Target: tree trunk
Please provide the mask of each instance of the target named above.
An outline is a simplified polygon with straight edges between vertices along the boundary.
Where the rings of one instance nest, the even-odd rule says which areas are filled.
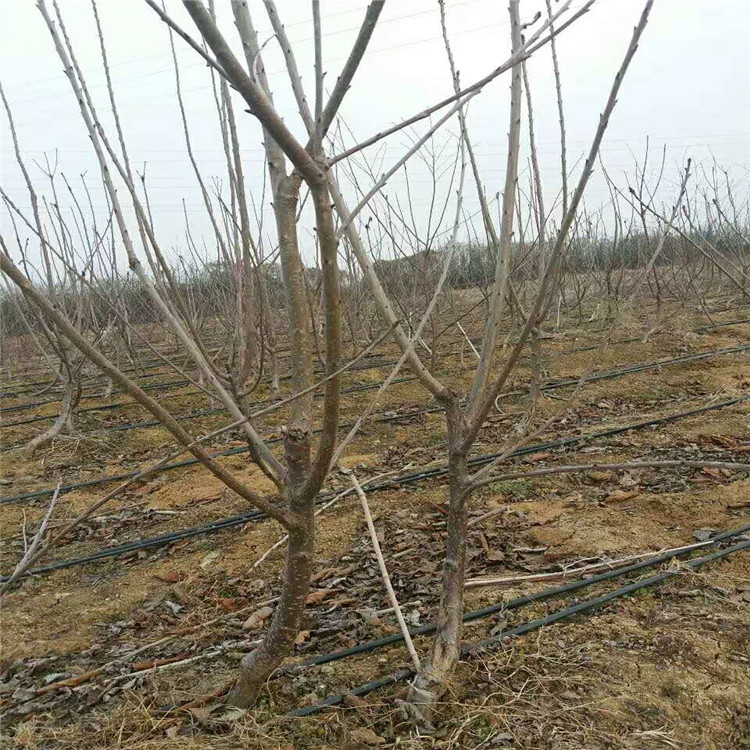
[[[311,432],[307,429],[291,426],[286,430],[285,443],[289,465],[289,505],[294,521],[287,530],[289,535],[282,591],[271,623],[261,643],[254,651],[243,658],[239,668],[238,680],[227,701],[230,705],[245,708],[253,705],[268,678],[291,651],[300,630],[313,571],[314,553],[314,496],[306,497],[295,492],[303,486],[309,459]]]
[[[32,439],[23,449],[27,456],[31,457],[39,448],[50,443],[58,434],[70,434],[74,431],[73,416],[81,396],[81,384],[78,378],[66,378],[65,390],[60,412],[54,424],[45,432]]]
[[[437,620],[437,629],[430,656],[413,682],[406,707],[411,718],[421,727],[429,731],[432,726],[430,719],[435,704],[445,692],[460,655],[463,620],[463,609],[468,517],[466,489],[468,475],[467,456],[461,449],[464,430],[464,420],[458,402],[454,401],[446,406],[446,415],[448,432],[449,470],[449,509],[447,519],[447,537],[443,572],[442,591]]]

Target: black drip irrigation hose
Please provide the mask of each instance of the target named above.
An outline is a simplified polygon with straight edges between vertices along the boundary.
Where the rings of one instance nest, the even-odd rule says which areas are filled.
[[[495,648],[511,637],[518,637],[569,618],[598,609],[614,600],[628,595],[642,589],[662,583],[680,571],[668,570],[644,578],[599,596],[588,599],[558,611],[507,630],[487,639],[462,647],[461,658],[465,659]],[[353,688],[345,694],[333,695],[319,702],[293,710],[285,715],[294,718],[309,716],[322,712],[324,709],[342,704],[348,696],[363,696],[383,687],[399,683],[413,678],[416,674],[414,670],[404,669],[386,677]],[[685,563],[685,568],[693,570],[732,554],[750,549],[750,541],[742,541],[733,545],[704,556],[693,559]]]
[[[0,382],[0,388],[12,387],[19,380],[49,372],[48,368],[28,370],[13,377],[7,377]],[[139,365],[138,370],[148,370],[165,365],[163,359],[156,357],[144,360]],[[746,310],[750,305],[735,305],[734,307],[718,308],[708,311],[710,315],[720,315],[741,310]],[[178,347],[161,353],[162,357],[190,357],[186,351]],[[727,323],[710,324],[701,327],[707,329],[726,325],[732,325],[736,322],[743,323],[750,321],[741,320]],[[218,332],[205,342],[209,346],[217,341],[222,337],[224,333]],[[148,348],[135,350],[136,355],[147,354],[153,354],[153,350]],[[48,379],[35,381],[30,385],[48,385],[54,381]],[[289,349],[280,349],[275,355],[285,355],[289,353]],[[128,366],[122,372],[135,372],[132,366]],[[706,314],[701,310],[696,310],[701,314]],[[564,315],[573,314],[566,311]],[[343,343],[352,343],[348,341]]]
[[[549,356],[562,356],[600,349],[608,346],[639,342],[643,342],[643,337],[631,337],[602,343],[590,346],[557,352],[551,352]],[[0,407],[0,414],[28,410],[51,403],[59,402],[61,398],[54,398],[43,401],[6,407]],[[150,385],[143,387],[144,391],[170,389],[187,385],[192,381],[185,379]],[[692,329],[692,333],[703,333],[714,328],[746,323],[750,323],[750,319],[746,319],[719,323]],[[133,405],[133,402],[117,402],[119,403],[98,407],[90,407],[77,410],[77,413],[118,408]],[[59,415],[38,416],[25,421],[16,422],[0,426],[9,427],[18,426],[35,422],[50,420]],[[395,364],[395,361],[379,364],[349,368],[353,371],[387,366]],[[178,394],[174,396],[196,395],[202,391],[197,389],[186,393]],[[92,398],[103,397],[103,393],[83,398]],[[292,376],[286,375],[280,380],[288,380]],[[480,339],[476,339],[473,343],[478,343]],[[374,353],[368,356],[376,356]]]
[[[658,565],[671,559],[698,551],[699,547],[691,549],[672,550],[626,566],[617,568],[564,584],[544,589],[536,593],[519,597],[471,612],[463,613],[463,622],[470,622],[486,618],[492,615],[520,608],[529,604],[543,601],[582,589],[592,585]],[[292,674],[306,667],[320,665],[368,652],[403,641],[405,636],[400,633],[363,643],[356,646],[311,658],[297,663],[284,666],[279,670],[280,674]],[[750,524],[716,535],[709,540],[702,549],[743,534],[750,530]],[[408,630],[409,634],[413,637],[434,633],[437,627],[435,623]]]
[[[128,401],[81,408],[75,410],[76,415],[90,412],[107,411],[125,407],[140,407],[141,405],[135,401]],[[24,425],[57,419],[59,413],[49,415],[42,415],[26,419],[26,420],[0,424],[0,429],[16,427]],[[171,398],[180,398],[189,395],[194,395],[191,393],[182,393],[163,396],[161,401]]]
[[[682,364],[725,355],[745,352],[750,349],[750,345],[741,345],[668,359],[634,365],[616,370],[595,374],[584,378],[584,383],[601,381],[675,364]],[[160,420],[145,420],[138,422],[102,428],[101,432],[110,432],[153,427],[161,424]],[[184,421],[225,412],[225,407],[216,407],[197,411],[176,417],[179,421]],[[576,378],[569,378],[564,380],[543,385],[540,390],[546,391],[575,386],[580,380]],[[26,420],[0,425],[0,427],[9,428],[52,419],[54,416],[39,416]],[[139,405],[133,402],[120,402],[120,403],[81,409],[77,413],[118,408],[120,406]],[[354,386],[341,392],[346,393],[378,388],[381,383],[364,386]],[[396,364],[390,361],[389,363],[370,365],[360,368],[352,368],[352,370],[366,370]],[[272,398],[256,402],[251,406],[261,406],[272,403],[276,400]],[[0,447],[0,452],[12,450],[23,444]],[[176,394],[165,398],[181,397],[188,394]],[[395,383],[404,382],[404,378],[393,381]],[[321,394],[316,394],[315,398],[322,398]]]
[[[169,366],[164,360],[170,357],[182,357],[189,360],[190,356],[187,351],[180,348],[162,352],[160,358],[153,358],[142,361],[137,368],[130,366],[123,368],[122,373],[132,373],[137,370],[141,372]],[[41,386],[54,384],[54,380],[47,379],[43,380],[19,383],[23,385],[31,385],[18,393],[29,392]],[[276,351],[277,360],[289,358],[291,350],[287,348]],[[6,379],[5,383],[0,383],[0,387],[13,387],[13,383],[18,382],[22,376],[16,378]],[[215,340],[209,340],[203,343],[209,346],[214,345],[221,339],[218,335]],[[217,348],[207,352],[210,356],[217,353],[221,350]],[[43,370],[29,372],[25,375],[42,374]],[[153,353],[150,349],[145,349],[135,354]],[[100,377],[104,379],[101,373],[89,376],[89,379]],[[342,345],[354,343],[351,339],[342,341]],[[141,376],[142,378],[158,376],[159,373]],[[735,308],[728,310],[717,312],[732,312]]]
[[[723,355],[743,352],[750,349],[750,345],[741,345],[712,351],[636,365],[587,377],[583,382],[595,382],[673,364],[679,364]],[[146,420],[139,422],[105,428],[102,431],[122,431],[157,426],[161,423],[157,420]],[[137,402],[118,402],[113,404],[78,409],[76,413],[110,410],[127,406],[138,406]],[[53,419],[59,415],[51,415],[36,417],[0,425],[0,429],[16,427]],[[178,416],[181,421],[225,412],[223,406],[210,409],[204,409],[190,414]],[[541,386],[543,391],[572,386],[578,383],[578,379],[572,378],[566,380]],[[395,364],[394,362],[367,365],[349,369],[356,371],[375,369]],[[601,348],[606,345],[597,346],[555,353],[559,355],[569,354]],[[162,398],[176,398],[200,393],[199,389],[188,393],[176,394]],[[271,403],[276,399],[268,399],[254,403],[254,407]],[[0,452],[15,449],[19,445],[14,445],[0,448]],[[26,406],[7,407],[8,410],[31,408]],[[359,387],[355,386],[352,390],[346,389],[342,393],[351,392]],[[372,384],[369,388],[376,387],[381,384]],[[632,340],[628,339],[617,343],[624,343]],[[184,385],[190,381],[179,381]],[[322,397],[318,393],[317,398]]]
[[[110,410],[122,407],[142,407],[138,402],[121,402],[99,406],[89,407],[76,410],[77,414]],[[29,419],[0,425],[0,429],[20,426],[37,422],[55,419],[58,415],[33,417]],[[357,385],[342,389],[342,393],[356,392],[360,390],[371,390],[379,387],[383,381],[373,384]],[[170,395],[162,397],[160,402],[170,398],[181,398],[188,395],[194,395],[202,391],[197,391]],[[271,398],[249,404],[250,408],[273,403],[279,399]],[[227,411],[222,407],[203,411],[196,416],[202,416],[209,414]],[[396,363],[390,362],[361,369],[375,369]],[[412,376],[396,380],[392,383],[403,382],[407,379],[411,380],[416,379]],[[190,415],[179,415],[175,418],[179,420],[190,418]],[[315,394],[314,398],[322,398],[322,394]],[[136,426],[143,426],[142,423]]]
[[[750,524],[717,534],[700,547],[677,549],[654,555],[642,561],[556,586],[463,614],[462,621],[466,623],[484,619],[493,615],[510,611],[535,603],[562,596],[600,583],[659,565],[672,559],[707,549],[728,540],[745,534],[750,528]],[[349,648],[323,654],[280,667],[272,677],[293,675],[309,667],[322,665],[378,650],[405,641],[401,632],[393,635],[364,642]],[[395,675],[407,675],[410,670],[403,670],[393,675],[354,689],[364,690],[367,686],[375,685],[380,687],[409,678]],[[319,710],[340,703],[345,695],[339,695],[297,710],[307,712],[314,708]],[[435,622],[421,627],[409,629],[409,633],[412,638],[434,633],[437,628]],[[491,640],[502,639],[513,633],[507,631]],[[302,716],[310,714],[295,712],[289,715]],[[177,710],[179,705],[167,708],[167,711]],[[479,644],[466,650],[474,651]],[[415,676],[412,670],[409,676]]]
[[[728,354],[741,353],[750,349],[750,344],[728,348],[636,365],[587,377],[582,382],[587,383],[611,379],[673,364],[682,364]],[[121,480],[135,476],[140,472],[128,473],[65,486],[60,490],[64,492],[70,489],[94,486],[98,483]],[[0,505],[50,495],[54,492],[50,489],[27,493],[0,500]],[[543,392],[577,385],[581,379],[572,378],[541,386]],[[114,431],[145,427],[157,426],[162,423],[156,420],[108,428]],[[223,408],[215,408],[177,417],[182,421],[225,411]],[[442,409],[434,407],[402,416],[390,417],[374,421],[385,422],[392,421],[423,413],[431,413]],[[354,386],[343,390],[342,393],[348,393],[369,390],[380,387],[379,383],[362,386]],[[198,463],[198,459],[188,459],[188,462],[181,462],[163,467],[161,471]],[[217,456],[246,452],[248,448],[236,449],[234,453],[216,453]],[[414,375],[392,381],[398,383],[413,380]],[[252,406],[261,406],[268,403],[273,403],[274,399],[269,399],[265,401],[257,402]],[[353,425],[342,425],[340,429],[349,428]],[[18,446],[11,446],[4,450],[9,450]],[[270,442],[278,442],[278,439],[271,439]],[[322,397],[320,393],[315,397]]]
[[[62,394],[60,396],[39,401],[0,408],[0,414],[25,410],[29,410],[46,404],[58,402],[62,400]],[[145,391],[158,389],[158,386],[172,386],[183,385],[189,382],[188,380],[183,380],[179,381],[171,381],[165,384],[152,384],[140,387]],[[82,394],[80,400],[88,400],[107,397],[105,392],[90,394]],[[140,380],[157,377],[164,374],[159,372],[141,376]],[[5,396],[14,396],[23,395],[24,391],[19,391]],[[59,390],[54,393],[61,393]]]
[[[641,342],[646,343],[643,336],[637,336],[624,339],[609,341],[602,344],[593,345],[559,352],[554,352],[550,354],[562,356],[596,350],[608,346]],[[702,334],[715,328],[723,327],[741,324],[750,323],[750,319],[742,319],[705,326],[689,330],[690,333]]]
[[[84,481],[62,486],[59,491],[63,494],[72,490],[100,485],[116,481],[120,481],[137,476],[141,470]],[[30,492],[4,498],[0,498],[0,505],[19,502],[52,495],[55,490],[49,489]],[[430,407],[417,411],[375,418],[374,422],[391,422],[398,421],[426,413],[442,411],[442,407]],[[200,459],[193,458],[167,464],[159,469],[159,473],[194,465],[201,463]],[[244,446],[216,452],[212,454],[213,458],[243,454],[249,452],[249,448]],[[370,390],[379,387],[380,383],[356,386],[342,391],[349,393]],[[415,380],[413,376],[393,380],[391,384],[398,384]],[[268,444],[274,444],[281,441],[280,437],[263,439]],[[355,422],[340,425],[340,429],[351,429]],[[321,428],[313,429],[313,434],[321,433]],[[181,421],[188,417],[179,417]]]
[[[189,379],[182,379],[150,384],[141,387],[144,392],[164,390],[182,387],[193,382]],[[51,403],[60,402],[62,398],[56,397],[37,402],[22,404],[0,408],[0,414],[28,410]],[[348,368],[348,371],[357,371],[383,367],[396,362],[383,362],[381,363],[359,365]],[[107,395],[103,392],[94,394],[85,394],[81,396],[81,400],[103,398]],[[378,357],[382,358],[384,355],[375,352],[371,352],[363,357],[363,359],[372,359]],[[202,392],[199,388],[179,395],[194,395]],[[286,381],[291,379],[291,375],[284,375],[279,378],[280,381]],[[323,370],[316,366],[315,371],[319,374],[324,374]],[[150,377],[157,376],[161,373],[156,373]],[[128,404],[133,402],[118,402]]]
[[[54,563],[29,571],[33,576],[136,552],[145,549],[157,548],[190,538],[238,527],[247,523],[264,519],[266,515],[257,509],[246,513],[221,519],[201,526],[192,527],[142,540],[106,548],[91,554]],[[749,400],[750,396],[744,396],[727,401],[630,425],[610,429],[591,434],[571,437],[524,447],[512,452],[509,457],[518,457],[620,434],[633,430],[676,421],[680,419],[728,407]],[[448,467],[439,467],[434,469],[406,474],[389,480],[367,483],[362,487],[370,493],[395,487],[409,485],[448,474]],[[468,462],[470,466],[479,466],[490,462],[504,454],[496,453],[472,458]],[[330,492],[319,494],[315,504],[324,503],[341,493]],[[0,582],[5,582],[9,577],[3,576]]]
[[[123,374],[147,371],[167,366],[165,359],[172,357],[184,357],[189,359],[189,353],[181,347],[160,352],[160,356],[139,361],[138,366],[128,365],[122,369]],[[11,379],[6,379],[5,386],[17,382],[22,378],[47,372],[46,369],[27,372]],[[21,383],[23,385],[32,385],[31,391],[38,386],[50,385],[55,381],[48,379]],[[218,335],[211,339],[203,341],[204,345],[210,347],[217,344],[219,340]],[[135,352],[137,356],[154,353],[152,349],[142,349]],[[217,349],[206,351],[210,356],[217,353],[221,350]],[[281,354],[286,354],[289,350],[284,349],[277,352],[277,356]],[[100,377],[102,373],[98,373],[89,377],[93,378]]]
[[[155,358],[144,362],[143,366],[139,367],[139,371],[151,370],[169,366],[164,360]],[[0,395],[13,396],[33,391],[39,386],[53,384],[52,380],[31,382],[31,388],[21,390],[17,389],[15,393],[5,393]],[[189,380],[171,381],[167,383],[153,385],[144,387],[144,390],[153,390],[159,387],[169,387],[188,384]],[[20,405],[24,408],[31,408],[35,406],[56,402],[62,399],[54,398],[34,404]],[[277,359],[287,359],[291,350],[285,349],[276,353]],[[140,376],[141,379],[157,377],[162,373],[158,372]],[[164,354],[164,358],[180,354],[180,350],[175,350]],[[122,371],[127,374],[135,371],[134,367],[127,367]],[[0,408],[0,413],[7,410],[17,409],[17,407]],[[279,380],[288,380],[292,376],[284,375]],[[344,345],[352,343],[351,339],[341,343]],[[214,354],[221,350],[216,349],[207,353]],[[370,358],[376,355],[372,352],[365,357]],[[98,396],[85,396],[81,398],[94,398]],[[98,376],[90,376],[94,379]],[[207,342],[210,344],[215,342]]]
[[[656,368],[667,365],[689,362],[720,355],[736,353],[750,349],[750,345],[745,345],[691,355],[634,366],[624,372],[620,370],[593,375],[585,379],[585,383],[616,377],[622,374],[627,374]],[[102,428],[100,432],[107,432],[128,431],[134,429],[148,428],[161,425],[160,420],[146,420],[133,423]],[[220,413],[227,412],[223,407],[210,408],[175,417],[180,421],[184,421]],[[572,378],[542,386],[541,391],[552,390],[577,385],[578,379]]]
[[[10,377],[0,382],[0,389],[9,388],[14,388],[14,384],[30,376],[47,372],[47,368],[35,370],[30,370],[15,377]],[[137,369],[141,371],[155,369],[166,365],[162,358],[153,358],[141,362]],[[750,320],[739,320],[706,325],[693,330],[693,332],[700,332],[714,328],[750,322]],[[22,382],[21,385],[29,385],[33,387],[24,391],[33,390],[38,386],[51,385],[55,381],[48,378],[44,380]],[[740,305],[726,309],[717,309],[708,311],[712,314],[722,314],[747,309],[748,305]],[[162,353],[162,357],[179,356],[189,356],[184,350],[175,349]],[[129,366],[122,371],[126,373],[134,372],[136,368]],[[277,356],[288,354],[289,349],[277,351]],[[150,349],[145,349],[135,354],[153,353]],[[630,343],[630,339],[611,343]],[[642,340],[641,336],[631,341]],[[208,340],[209,345],[215,342]]]
[[[23,389],[16,389],[14,395],[32,392],[43,386],[50,386],[55,380],[45,379],[47,380],[29,381],[20,384],[31,386]],[[158,369],[168,366],[162,359],[147,360],[137,369],[141,372]],[[138,376],[141,379],[156,377],[161,374],[157,372]],[[86,378],[88,380],[103,378],[101,372],[91,375]],[[130,366],[123,368],[122,372],[126,374],[135,372],[135,368]],[[171,356],[168,352],[165,356]],[[9,382],[12,383],[17,381],[15,380]],[[14,387],[11,384],[7,387]]]
[[[107,410],[130,406],[140,406],[135,400],[125,402],[118,402],[101,406],[86,407],[76,410],[76,414],[85,412]],[[55,398],[44,401],[0,408],[0,413],[15,412],[32,409],[39,406],[60,401],[61,399]],[[187,379],[166,382],[141,387],[145,391],[163,390],[185,386],[192,382]],[[348,368],[347,372],[354,372],[380,368],[395,365],[395,361],[378,362],[355,366]],[[28,420],[5,424],[0,426],[5,427],[12,427],[35,422],[55,419],[59,414],[35,417]],[[193,390],[170,396],[170,398],[182,397],[204,393],[201,389],[193,389]],[[279,381],[285,381],[291,379],[290,375],[281,376]],[[89,396],[88,398],[102,397],[103,393],[96,396]]]
[[[621,376],[660,368],[667,365],[680,364],[707,359],[719,356],[744,352],[750,350],[750,345],[742,345],[731,347],[663,360],[640,364],[617,370],[594,374],[581,378],[569,378],[564,380],[542,385],[540,390],[544,391],[573,386],[577,385],[581,381],[585,384],[615,378]]]
[[[694,330],[695,333],[701,333],[717,328],[730,326],[742,324],[750,323],[750,319],[740,319],[737,320],[722,322],[700,327]]]

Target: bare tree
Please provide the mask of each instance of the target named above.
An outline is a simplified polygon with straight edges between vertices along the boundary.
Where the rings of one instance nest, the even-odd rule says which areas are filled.
[[[246,0],[234,0],[232,9],[245,60],[237,58],[209,7],[198,0],[183,0],[201,39],[195,40],[153,0],[145,1],[173,32],[206,61],[217,81],[216,102],[229,182],[229,196],[211,195],[190,151],[190,134],[183,103],[175,54],[177,96],[189,153],[221,257],[232,272],[232,305],[237,317],[233,349],[223,368],[202,339],[196,304],[183,292],[155,231],[144,190],[139,191],[133,174],[108,68],[104,36],[97,17],[102,56],[117,135],[115,146],[99,118],[55,0],[55,20],[43,0],[38,4],[78,105],[96,156],[118,235],[131,271],[163,323],[189,357],[202,387],[225,408],[248,444],[251,457],[277,489],[268,495],[254,490],[210,455],[201,439],[197,439],[82,332],[77,320],[56,304],[12,258],[6,241],[0,254],[0,268],[19,289],[55,336],[76,350],[162,423],[183,450],[188,450],[232,491],[285,527],[288,543],[281,595],[272,621],[259,647],[243,658],[229,701],[236,706],[252,705],[270,674],[291,650],[298,634],[314,568],[315,500],[342,448],[337,449],[342,365],[340,243],[345,242],[346,257],[368,290],[367,298],[402,354],[388,381],[405,364],[444,409],[448,436],[449,502],[442,588],[435,641],[412,686],[408,705],[413,718],[426,727],[460,657],[469,501],[474,490],[493,480],[495,470],[521,441],[530,439],[538,386],[521,438],[511,435],[502,458],[471,474],[468,456],[498,398],[505,393],[522,352],[548,314],[570,238],[623,79],[648,20],[653,0],[647,1],[609,95],[575,190],[567,199],[557,230],[547,240],[538,184],[537,251],[544,244],[544,273],[535,273],[530,301],[523,298],[511,276],[526,263],[513,257],[515,233],[524,238],[532,223],[520,219],[518,172],[521,136],[524,61],[589,11],[593,0],[570,14],[571,0],[564,2],[524,38],[518,0],[510,0],[511,54],[480,80],[461,88],[442,5],[443,33],[454,91],[449,97],[336,154],[336,139],[330,133],[378,22],[385,0],[371,0],[347,59],[328,97],[324,98],[320,5],[312,1],[315,60],[315,94],[311,108],[305,94],[295,56],[273,0],[262,2],[285,60],[290,85],[308,138],[304,143],[294,136],[275,105],[250,8]],[[455,216],[445,252],[432,269],[422,294],[423,307],[414,322],[401,320],[360,230],[363,209],[374,206],[382,188],[456,115],[460,131],[455,168],[460,164]],[[261,314],[270,317],[270,303],[263,299],[263,255],[253,235],[231,97],[238,95],[261,126],[273,208],[290,353],[290,415],[283,429],[283,456],[277,457],[259,435],[257,419],[244,401],[252,369],[259,378],[263,329]],[[494,263],[486,296],[487,313],[476,370],[466,395],[454,391],[418,353],[424,326],[431,324],[433,347],[441,332],[435,314],[457,249],[467,155],[480,203],[482,223]],[[497,229],[470,142],[466,113],[468,102],[505,71],[511,74],[511,87],[506,176]],[[442,110],[441,114],[350,208],[333,166]],[[319,331],[315,323],[317,305],[297,237],[301,188],[306,188],[314,212],[323,324]],[[497,363],[502,325],[510,319],[519,320],[520,330],[498,371]],[[321,438],[313,442],[314,389],[323,388]],[[132,238],[125,205],[135,212],[139,248]],[[381,225],[406,219],[389,210],[388,216],[375,216]],[[314,353],[323,361],[325,376],[316,383]],[[414,247],[433,247],[432,231]],[[124,185],[128,202],[121,200],[117,186]]]
[[[367,46],[383,3],[374,1],[367,12],[361,30],[339,80],[314,126],[317,134],[306,148],[293,137],[275,110],[267,83],[253,52],[257,44],[246,3],[234,3],[235,16],[249,60],[247,72],[231,52],[209,12],[199,1],[185,4],[217,60],[211,65],[238,90],[263,126],[287,304],[291,350],[292,387],[298,395],[291,403],[291,418],[284,430],[284,459],[278,460],[259,436],[252,419],[208,355],[155,234],[148,212],[139,196],[128,163],[125,140],[118,121],[119,156],[109,140],[94,107],[56,2],[54,21],[43,0],[37,3],[78,103],[83,123],[91,140],[128,262],[165,322],[189,354],[206,385],[230,413],[246,437],[253,459],[278,488],[276,493],[266,497],[253,490],[215,460],[184,429],[169,412],[126,375],[80,332],[75,322],[42,293],[12,259],[4,242],[0,268],[40,313],[55,335],[68,340],[76,349],[155,416],[188,449],[228,487],[283,525],[290,536],[281,596],[274,617],[261,645],[242,662],[238,682],[230,700],[239,706],[252,704],[268,676],[290,650],[298,633],[313,570],[314,502],[328,472],[338,432],[341,359],[337,239],[327,188],[320,143],[337,112]],[[325,315],[325,367],[322,434],[315,448],[312,441],[312,391],[315,386],[311,349],[310,313],[304,295],[302,263],[296,229],[299,188],[304,181],[312,195],[322,272]],[[138,259],[115,183],[112,166],[127,190],[138,224],[138,232],[151,272],[149,276]],[[247,228],[241,218],[241,231],[246,233],[240,248],[247,247]],[[237,187],[233,196],[238,204],[244,197]],[[109,88],[116,119],[117,111],[110,81]],[[240,261],[247,260],[245,249],[241,249]]]

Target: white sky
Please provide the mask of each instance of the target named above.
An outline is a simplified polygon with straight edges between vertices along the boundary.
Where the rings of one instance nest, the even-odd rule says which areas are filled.
[[[745,194],[750,166],[750,0],[657,0],[650,22],[623,87],[602,151],[606,167],[624,184],[649,135],[655,168],[666,144],[667,168],[661,198],[667,202],[674,192],[687,155],[708,167],[712,159],[730,170],[740,192]],[[140,168],[146,161],[150,196],[157,230],[164,246],[178,248],[184,243],[183,199],[195,234],[209,238],[208,224],[187,158],[174,91],[174,79],[166,29],[149,8],[136,0],[100,0],[99,7],[106,37],[115,90],[132,162]],[[0,76],[12,108],[24,156],[40,187],[45,181],[31,160],[59,153],[59,168],[72,183],[86,170],[96,207],[104,214],[105,203],[93,154],[70,89],[41,16],[31,0],[0,1]],[[440,32],[437,0],[388,0],[367,54],[341,111],[358,141],[453,92]],[[640,0],[599,0],[591,11],[558,40],[571,166],[586,150],[643,4]],[[508,57],[510,45],[506,0],[446,0],[449,30],[463,85],[470,84]],[[509,76],[493,82],[471,105],[469,123],[487,193],[493,197],[503,186],[506,154]],[[206,177],[224,177],[223,156],[207,68],[194,52],[176,40],[193,141]],[[548,204],[559,191],[559,133],[549,48],[544,49],[529,63],[537,140]],[[111,123],[90,2],[59,0],[69,32],[103,120]],[[366,0],[322,0],[324,56],[328,81],[334,81],[347,54],[366,7]],[[276,0],[295,50],[309,97],[312,101],[312,25],[308,0]],[[259,201],[264,169],[259,126],[236,98],[247,185]],[[303,135],[279,50],[271,40],[263,52],[277,104],[294,133]],[[0,117],[2,186],[24,206],[28,205],[21,177],[13,158],[4,112]],[[415,164],[409,173],[416,222],[424,229],[431,199],[429,173]],[[217,0],[221,28],[240,53],[227,2]],[[609,197],[601,179],[593,178],[587,198],[589,209],[606,203]],[[402,152],[409,138],[403,132],[389,139],[383,169]],[[249,3],[263,42],[271,36],[261,1]],[[187,31],[198,34],[180,2],[168,0],[167,8]],[[403,202],[407,199],[405,178],[398,174],[385,192]],[[529,21],[544,0],[521,0],[522,19]],[[470,182],[464,202],[468,214],[478,207]],[[438,140],[442,145],[458,128],[452,122]],[[1,213],[4,234],[10,230],[5,208]],[[309,249],[309,224],[299,232]],[[528,154],[521,155],[524,171]]]

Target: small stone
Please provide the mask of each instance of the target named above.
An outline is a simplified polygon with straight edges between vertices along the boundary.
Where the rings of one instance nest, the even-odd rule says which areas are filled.
[[[491,739],[491,744],[494,746],[502,746],[514,743],[514,736],[508,733],[499,733],[494,735]]]
[[[706,528],[702,529],[699,529],[693,532],[693,537],[699,542],[703,542],[707,541],[712,538],[716,531],[715,529]]]
[[[25,688],[18,688],[13,692],[12,697],[12,701],[19,703],[24,703],[29,701],[36,697],[36,690]]]
[[[67,673],[61,672],[59,673],[53,673],[46,675],[43,679],[44,684],[47,685],[57,681],[65,677]]]
[[[212,551],[206,555],[200,563],[199,567],[204,570],[210,566],[213,563],[220,557],[220,553],[217,551]]]
[[[359,728],[351,731],[351,739],[359,745],[377,746],[385,743],[385,739],[377,734],[370,728]]]

